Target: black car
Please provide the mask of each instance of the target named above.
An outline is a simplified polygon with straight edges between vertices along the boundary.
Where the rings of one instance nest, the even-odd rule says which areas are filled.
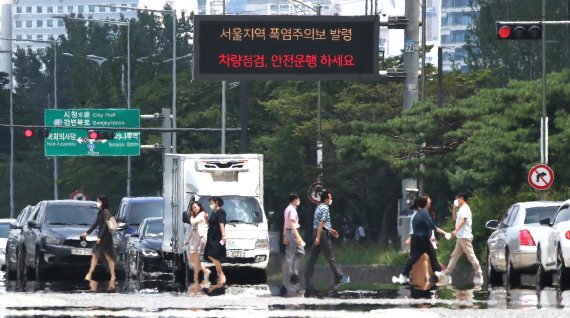
[[[128,237],[127,252],[127,263],[126,270],[130,279],[135,279],[140,283],[152,280],[159,280],[172,281],[172,260],[165,260],[162,256],[163,230],[163,221],[162,217],[154,217],[152,218],[146,218],[139,227],[137,231]]]
[[[44,280],[43,274],[47,273],[47,269],[80,269],[84,271],[88,269],[91,259],[91,249],[95,246],[96,236],[96,230],[83,241],[79,237],[95,222],[98,211],[96,202],[92,201],[66,200],[55,200],[51,201],[43,201],[37,204],[22,232],[23,238],[23,252],[24,268],[26,279]]]
[[[20,213],[16,219],[16,221],[10,224],[10,229],[7,241],[6,250],[6,271],[8,279],[23,279],[24,267],[23,254],[21,253],[23,244],[23,236],[21,235],[23,227],[25,226],[34,209],[34,206],[27,205]],[[18,267],[19,263],[23,266]]]

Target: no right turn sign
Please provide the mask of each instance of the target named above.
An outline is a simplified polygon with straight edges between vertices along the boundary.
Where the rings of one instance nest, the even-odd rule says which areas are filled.
[[[544,164],[539,164],[530,169],[528,176],[528,181],[530,185],[534,188],[538,190],[545,190],[549,188],[553,184],[554,178],[554,174],[551,168]]]

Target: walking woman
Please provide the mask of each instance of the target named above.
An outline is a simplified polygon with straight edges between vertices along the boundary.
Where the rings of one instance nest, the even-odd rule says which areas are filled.
[[[226,214],[225,210],[221,208],[223,205],[223,199],[219,197],[210,197],[209,202],[212,213],[209,217],[208,225],[207,240],[204,255],[210,259],[214,263],[217,274],[217,284],[212,286],[208,290],[209,293],[216,289],[224,286],[226,282],[226,278],[222,270],[221,263],[226,257],[226,236],[225,232]]]
[[[199,278],[199,272],[202,271],[204,276],[204,280],[203,285],[206,289],[210,285],[209,280],[210,270],[203,267],[199,256],[204,252],[206,241],[207,229],[207,222],[208,216],[200,202],[196,201],[190,203],[188,209],[191,213],[190,222],[192,226],[188,239],[185,243],[188,247],[188,259],[193,264],[194,282],[193,286],[189,290],[189,295],[196,295],[200,289]]]
[[[89,281],[91,287],[91,291],[96,291],[96,284],[93,284],[92,277],[93,272],[98,262],[98,260],[104,257],[107,262],[111,277],[109,282],[108,289],[110,291],[115,289],[115,282],[116,278],[115,273],[115,256],[111,230],[107,227],[107,222],[111,217],[109,201],[107,197],[101,194],[97,199],[97,205],[99,209],[95,223],[84,233],[82,235],[83,240],[97,227],[97,238],[95,247],[92,250],[92,255],[91,264],[88,272],[85,277],[85,281]]]

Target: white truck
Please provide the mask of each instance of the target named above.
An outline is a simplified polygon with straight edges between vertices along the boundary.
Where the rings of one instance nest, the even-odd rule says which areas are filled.
[[[173,268],[177,283],[188,283],[189,266],[184,245],[188,232],[187,219],[184,215],[191,200],[197,200],[202,203],[205,210],[210,214],[208,199],[212,196],[222,197],[224,201],[223,207],[227,214],[226,232],[227,240],[227,257],[223,267],[247,267],[253,269],[256,280],[265,281],[269,255],[268,221],[263,209],[263,154],[240,154],[234,155],[212,154],[165,154],[163,187],[164,195],[164,240],[162,248],[164,258],[173,260]]]

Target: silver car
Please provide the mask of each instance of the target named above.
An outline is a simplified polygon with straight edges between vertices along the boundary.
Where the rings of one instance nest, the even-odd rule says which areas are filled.
[[[485,224],[488,229],[494,230],[487,241],[487,260],[488,282],[490,286],[503,285],[503,273],[506,273],[506,284],[507,288],[519,286],[522,273],[536,274],[536,256],[537,248],[536,243],[544,239],[548,234],[548,229],[540,225],[539,220],[547,218],[552,219],[563,202],[559,201],[532,201],[530,202],[520,202],[512,205],[507,211],[501,221],[491,220]]]
[[[6,269],[6,251],[7,239],[9,234],[10,228],[10,223],[14,222],[16,220],[14,219],[0,219],[0,270],[5,271]]]

